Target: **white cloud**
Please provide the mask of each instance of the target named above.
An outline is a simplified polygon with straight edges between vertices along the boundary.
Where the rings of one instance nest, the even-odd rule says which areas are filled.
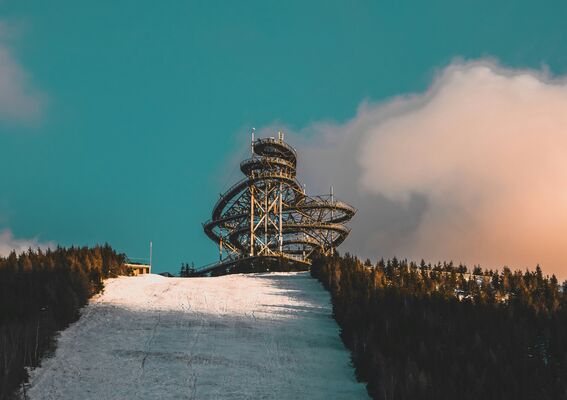
[[[40,249],[54,248],[55,244],[51,242],[43,243],[39,242],[37,238],[25,239],[18,239],[14,237],[10,229],[5,229],[0,232],[0,256],[6,256],[14,250],[19,254],[20,253],[26,251],[30,248],[35,249],[42,248]]]
[[[8,29],[5,23],[0,22],[0,121],[21,122],[27,122],[37,120],[41,115],[42,109],[45,103],[46,96],[33,87],[28,74],[15,58],[13,52],[6,43]]]
[[[353,119],[343,124],[319,123],[305,128],[290,140],[300,151],[300,172],[313,192],[327,190],[329,184],[334,182],[336,195],[358,206],[359,212],[352,223],[353,231],[343,248],[366,257],[395,256],[414,259],[447,260],[492,266],[532,267],[541,262],[545,271],[567,278],[567,86],[566,79],[552,79],[542,72],[504,69],[492,61],[456,62],[440,72],[426,93],[399,97],[380,104],[362,103]]]

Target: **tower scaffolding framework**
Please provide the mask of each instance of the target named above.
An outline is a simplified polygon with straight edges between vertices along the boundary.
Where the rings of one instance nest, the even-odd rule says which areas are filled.
[[[278,138],[263,138],[255,139],[253,130],[251,144],[251,157],[240,162],[240,170],[246,176],[232,186],[219,198],[212,211],[212,218],[203,224],[205,234],[219,246],[219,261],[200,270],[203,274],[219,269],[228,269],[242,262],[253,262],[257,261],[295,264],[304,267],[310,265],[312,256],[317,253],[327,255],[333,254],[335,248],[345,240],[350,230],[345,224],[355,215],[356,209],[344,202],[335,200],[332,188],[330,195],[316,196],[308,196],[296,177],[297,153],[295,149],[284,141],[284,135],[278,131]]]

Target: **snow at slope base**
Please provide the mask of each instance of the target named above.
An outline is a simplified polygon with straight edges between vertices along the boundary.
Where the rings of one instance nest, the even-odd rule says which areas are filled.
[[[156,275],[117,278],[107,281],[104,294],[97,297],[83,310],[80,320],[61,333],[54,356],[44,361],[41,367],[32,371],[28,398],[33,399],[346,399],[367,399],[365,385],[356,382],[348,353],[340,341],[338,328],[331,316],[330,297],[318,282],[305,273],[280,273],[274,274],[234,275],[211,278],[164,278]]]

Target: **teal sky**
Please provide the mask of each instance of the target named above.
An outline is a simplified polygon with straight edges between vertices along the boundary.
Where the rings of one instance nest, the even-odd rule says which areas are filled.
[[[156,271],[178,272],[180,262],[194,262],[197,266],[216,260],[217,249],[202,232],[201,222],[209,218],[212,207],[232,171],[233,155],[247,145],[247,129],[280,122],[297,129],[319,120],[344,121],[352,117],[362,100],[380,101],[404,93],[425,91],[435,73],[455,59],[495,58],[505,67],[547,69],[558,76],[567,72],[567,2],[563,1],[321,1],[250,2],[180,1],[5,1],[0,1],[1,44],[25,73],[26,93],[39,101],[39,111],[28,117],[0,116],[0,230],[10,229],[16,238],[33,238],[67,245],[106,242],[133,257],[146,257],[148,240],[153,239]],[[0,57],[0,74],[6,72]]]

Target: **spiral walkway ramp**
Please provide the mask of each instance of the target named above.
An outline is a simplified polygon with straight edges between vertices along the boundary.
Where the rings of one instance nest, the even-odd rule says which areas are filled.
[[[203,274],[214,272],[226,273],[241,263],[282,265],[284,263],[290,266],[307,267],[311,264],[311,257],[317,253],[330,255],[345,239],[351,230],[345,225],[356,213],[355,208],[343,202],[335,200],[333,194],[322,196],[308,196],[296,178],[297,158],[296,150],[283,140],[283,134],[278,133],[278,138],[262,138],[254,140],[252,135],[251,150],[251,157],[241,162],[240,169],[245,177],[222,194],[213,209],[211,219],[203,224],[205,234],[219,246],[219,261],[201,268],[198,273]]]

